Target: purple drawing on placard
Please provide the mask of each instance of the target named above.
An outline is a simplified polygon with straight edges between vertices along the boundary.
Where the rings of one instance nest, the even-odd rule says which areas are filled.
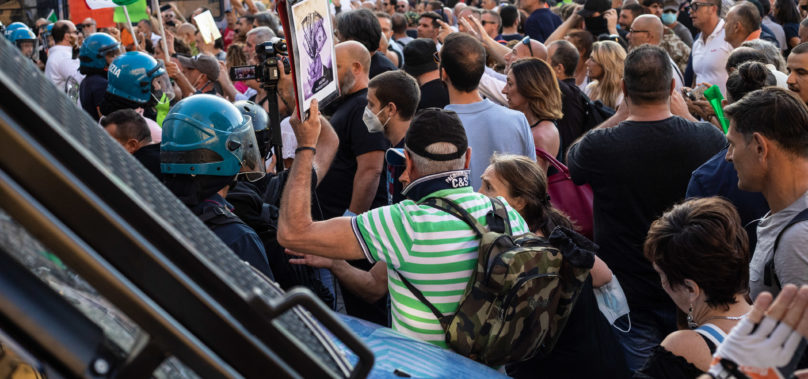
[[[324,25],[324,18],[317,12],[311,12],[302,20],[303,34],[303,47],[310,60],[307,70],[307,74],[304,88],[305,98],[308,99],[315,93],[323,88],[331,82],[332,70],[330,58],[324,63],[320,53],[327,47],[328,37]]]

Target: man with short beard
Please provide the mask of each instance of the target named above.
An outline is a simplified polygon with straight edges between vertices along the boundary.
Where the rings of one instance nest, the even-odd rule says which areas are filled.
[[[325,219],[347,215],[352,216],[387,204],[387,192],[385,180],[380,180],[384,162],[384,151],[391,146],[382,132],[370,132],[363,119],[372,119],[374,114],[367,109],[367,99],[370,63],[371,59],[370,54],[363,44],[355,41],[346,41],[335,46],[335,51],[340,90],[342,97],[341,102],[332,116],[330,121],[339,138],[339,147],[330,169],[317,188],[317,196]],[[370,304],[347,293],[343,293],[348,314],[387,326],[387,310],[385,301]],[[364,260],[358,267],[367,271],[371,265]],[[390,120],[380,119],[382,126],[386,125]]]
[[[78,59],[73,57],[74,49],[78,48],[77,44],[78,40],[78,32],[75,26],[71,21],[66,20],[62,20],[55,23],[52,30],[55,45],[49,49],[48,60],[45,69],[45,74],[60,90],[65,91],[65,84],[69,78],[74,79],[77,86],[83,80],[84,76],[80,74],[78,70],[80,63]]]

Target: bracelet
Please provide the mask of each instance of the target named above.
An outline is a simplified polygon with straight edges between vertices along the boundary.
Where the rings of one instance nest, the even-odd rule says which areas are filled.
[[[307,146],[302,146],[295,149],[295,154],[297,154],[302,151],[306,150],[310,150],[314,153],[312,154],[316,154],[316,149],[315,147]]]

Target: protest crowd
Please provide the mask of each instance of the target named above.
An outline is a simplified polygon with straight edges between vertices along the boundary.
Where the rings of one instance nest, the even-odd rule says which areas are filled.
[[[338,95],[326,102],[313,101],[307,113],[295,111],[303,89],[293,80],[294,61],[282,53],[300,46],[285,33],[275,4],[257,0],[230,0],[215,39],[209,39],[196,17],[208,9],[185,12],[169,1],[132,23],[97,29],[95,20],[15,22],[5,27],[5,36],[193,212],[242,259],[284,288],[307,287],[332,309],[475,358],[513,377],[596,378],[793,377],[808,369],[808,222],[808,3],[804,0],[596,0],[556,2],[552,0],[331,0],[328,14],[305,22],[331,21],[316,38],[325,52],[302,75],[336,76]],[[556,281],[534,281],[514,263],[504,263],[529,291],[553,293],[550,305],[515,295],[514,312],[492,316],[516,343],[486,347],[490,361],[459,348],[458,334],[475,341],[494,332],[466,312],[469,301],[502,302],[479,294],[487,290],[479,266],[490,249],[510,249],[489,241],[486,232],[529,237],[526,249],[562,258]],[[278,76],[271,85],[253,75],[267,65],[267,50],[276,52]],[[519,309],[550,310],[535,324],[515,325],[536,317]],[[521,356],[510,350],[535,345]]]

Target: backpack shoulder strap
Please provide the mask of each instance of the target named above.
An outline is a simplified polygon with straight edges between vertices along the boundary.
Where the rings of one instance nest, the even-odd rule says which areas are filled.
[[[393,269],[401,280],[402,282],[408,289],[418,300],[429,308],[436,317],[440,323],[443,330],[445,331],[448,327],[453,317],[444,315],[424,296],[422,292],[418,289],[407,279],[397,270]]]
[[[790,220],[783,228],[776,237],[770,259],[766,263],[764,269],[764,284],[768,286],[776,285],[778,288],[782,288],[781,284],[777,276],[774,265],[774,258],[781,239],[783,235],[791,226],[804,221],[808,221],[808,209],[804,209]]]
[[[420,203],[443,211],[452,215],[464,221],[481,237],[488,230],[511,235],[511,229],[506,207],[499,199],[488,197],[492,204],[493,210],[487,214],[486,219],[488,227],[482,225],[466,210],[452,201],[444,198],[437,197],[433,197],[424,200]]]
[[[452,201],[444,198],[436,197],[432,197],[420,202],[422,204],[441,210],[454,216],[455,217],[460,219],[470,226],[480,237],[486,232],[486,228],[482,225],[470,214],[463,208]]]

